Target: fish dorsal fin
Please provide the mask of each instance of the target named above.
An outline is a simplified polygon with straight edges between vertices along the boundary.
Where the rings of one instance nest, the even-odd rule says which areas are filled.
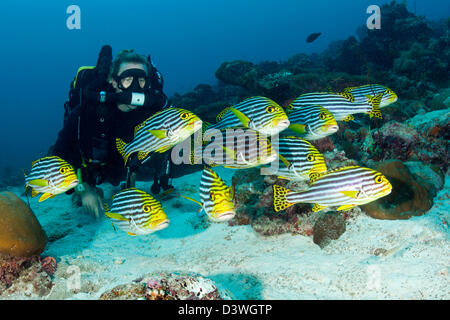
[[[359,87],[348,87],[346,88],[345,88],[343,92],[345,93],[349,93],[353,90]]]
[[[341,96],[345,98],[351,102],[354,102],[354,98],[353,94],[349,93],[351,92],[347,92],[343,91],[345,92],[337,92],[336,94]]]
[[[380,93],[375,96],[366,95],[369,105],[373,106],[372,107],[372,110],[368,112],[371,118],[374,116],[378,118],[382,119],[382,114],[380,109],[379,106],[381,102],[382,96],[383,98],[383,93]]]
[[[224,109],[217,115],[216,120],[217,122],[221,121],[221,120],[224,116],[230,109],[230,107],[227,107]]]
[[[143,122],[135,126],[134,131],[134,136],[136,136],[137,132],[143,127],[145,126],[147,120],[144,120]]]
[[[380,103],[384,93],[383,92],[374,96],[370,95],[366,95],[367,100],[369,104],[373,107],[379,107]]]

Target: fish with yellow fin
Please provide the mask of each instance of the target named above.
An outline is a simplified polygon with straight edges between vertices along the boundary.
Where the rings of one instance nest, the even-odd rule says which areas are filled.
[[[344,211],[360,205],[366,204],[389,194],[392,190],[392,186],[385,176],[379,172],[371,169],[358,166],[348,166],[329,171],[323,174],[318,174],[310,179],[310,187],[305,191],[298,192],[287,189],[278,185],[273,185],[274,193],[274,208],[276,212],[283,210],[297,203],[314,203],[313,212],[317,212],[329,207],[338,207],[337,211]]]
[[[46,200],[77,186],[79,182],[73,166],[61,158],[56,156],[47,156],[49,157],[44,157],[32,162],[32,167],[30,173],[27,175],[24,171],[25,179],[25,189],[31,188],[31,194],[33,198],[40,193],[43,193],[39,200],[39,202]]]
[[[344,89],[344,93],[350,93],[354,98],[354,102],[359,103],[366,103],[372,98],[381,94],[381,98],[380,100],[379,107],[382,108],[394,103],[398,100],[398,96],[394,91],[387,87],[382,85],[376,84],[370,84],[354,87],[348,87]]]
[[[136,188],[129,188],[122,190],[113,196],[113,200],[110,209],[105,203],[105,215],[110,219],[114,226],[116,226],[132,236],[149,234],[168,227],[170,221],[168,220],[160,202],[147,193]]]
[[[306,140],[317,140],[337,132],[339,128],[336,120],[331,112],[327,109],[319,105],[313,105],[311,106],[307,106],[297,109],[291,109],[288,114],[290,124],[288,128]]]
[[[277,149],[280,156],[278,162],[278,166],[271,164],[269,168],[267,168],[269,174],[273,174],[278,176],[278,178],[297,181],[304,180],[308,180],[311,175],[319,173],[323,173],[327,171],[327,169],[323,155],[309,142],[301,138],[294,136],[283,136],[277,140],[273,139],[272,142],[275,149]]]
[[[143,163],[148,159],[152,152],[157,152],[162,153],[170,149],[177,144],[183,141],[202,128],[202,122],[199,117],[190,111],[184,109],[171,107],[158,112],[147,119],[135,128],[134,138],[130,143],[126,143],[119,138],[116,138],[116,148],[123,158],[126,165],[131,154],[138,152],[138,159]]]
[[[235,215],[235,209],[233,201],[234,195],[233,187],[228,187],[222,179],[209,167],[205,166],[203,170],[200,185],[200,201],[195,200],[185,196],[181,196],[187,199],[195,202],[201,206],[199,211],[204,210],[209,219],[214,222],[224,222],[232,219]]]
[[[380,104],[383,94],[382,92],[375,96],[372,96],[365,101],[357,102],[352,94],[348,92],[314,92],[304,94],[295,99],[289,106],[290,112],[314,105],[319,105],[329,110],[337,121],[349,121],[354,120],[354,114],[362,113],[369,114],[370,118],[375,117],[382,119],[382,115],[380,109]]]
[[[226,108],[216,117],[217,123],[209,125],[208,129],[246,128],[254,130],[266,135],[274,135],[286,129],[289,125],[289,120],[283,108],[274,101],[268,98],[260,96],[256,96],[254,97],[248,98],[237,104]]]
[[[277,159],[279,155],[272,147],[270,138],[252,129],[224,129],[220,130],[214,129],[208,129],[207,134],[215,138],[210,142],[206,143],[201,149],[203,162],[210,166],[224,166],[225,168],[242,169],[254,167],[269,163]],[[193,151],[200,154],[200,151]]]

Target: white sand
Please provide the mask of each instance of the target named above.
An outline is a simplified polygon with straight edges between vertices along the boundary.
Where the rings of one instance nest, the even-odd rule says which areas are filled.
[[[287,234],[265,238],[254,232],[250,226],[239,226],[231,227],[226,224],[205,223],[196,213],[198,206],[186,200],[174,198],[162,203],[171,222],[168,228],[151,235],[136,237],[129,236],[120,230],[115,231],[106,217],[96,221],[80,209],[72,207],[70,196],[61,195],[39,204],[36,199],[31,199],[31,206],[51,240],[43,254],[57,257],[59,264],[54,280],[55,284],[51,292],[45,299],[96,299],[105,291],[119,284],[128,283],[146,273],[163,271],[199,274],[214,281],[220,290],[226,292],[234,299],[450,299],[450,292],[449,207],[450,183],[447,176],[445,188],[436,196],[434,207],[426,215],[405,220],[390,221],[373,219],[362,214],[347,223],[347,230],[340,238],[321,250],[309,237]],[[174,180],[174,185],[180,189],[199,185],[201,171]],[[218,173],[229,184],[234,170],[219,168]],[[149,191],[150,183],[137,182],[137,186]],[[376,248],[388,250],[384,255],[373,255]],[[113,192],[111,185],[105,185],[106,195]],[[198,195],[185,190],[184,194],[198,199]],[[80,283],[77,283],[77,269],[81,272]],[[182,203],[178,209],[171,206],[175,203]],[[12,189],[17,195],[23,190]],[[10,298],[23,298],[18,295]]]

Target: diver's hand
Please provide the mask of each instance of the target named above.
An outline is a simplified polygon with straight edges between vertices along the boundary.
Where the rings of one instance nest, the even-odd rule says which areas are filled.
[[[84,184],[85,189],[80,195],[83,208],[89,213],[94,215],[97,219],[100,218],[101,214],[104,212],[103,201],[100,195],[96,192],[95,188],[88,185],[89,184]]]

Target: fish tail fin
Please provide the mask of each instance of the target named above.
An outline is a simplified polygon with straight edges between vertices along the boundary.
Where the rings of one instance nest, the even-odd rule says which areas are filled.
[[[274,197],[274,204],[273,202],[275,212],[277,212],[281,210],[283,210],[293,205],[294,203],[289,202],[286,197],[290,190],[285,188],[278,185],[273,185]]]
[[[120,155],[123,157],[124,160],[124,164],[125,166],[128,160],[129,154],[126,154],[125,150],[126,144],[122,139],[118,138],[116,138],[116,147]]]

